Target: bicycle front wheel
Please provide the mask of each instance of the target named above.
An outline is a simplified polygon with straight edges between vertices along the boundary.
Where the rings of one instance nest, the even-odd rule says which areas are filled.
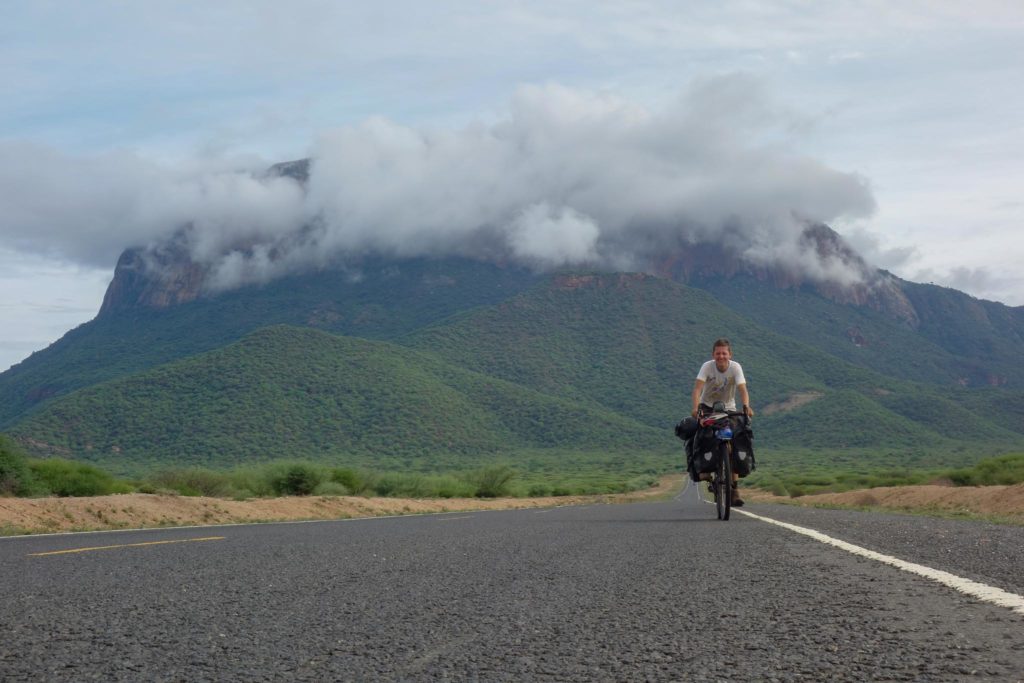
[[[717,477],[717,500],[716,502],[720,519],[724,521],[729,520],[731,508],[732,496],[731,488],[732,484],[732,472],[730,450],[728,442],[721,442],[720,447]]]

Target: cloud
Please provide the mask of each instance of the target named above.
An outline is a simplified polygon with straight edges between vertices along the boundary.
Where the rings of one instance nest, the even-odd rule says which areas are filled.
[[[590,218],[570,208],[554,209],[545,203],[528,206],[510,225],[509,242],[516,257],[527,261],[534,260],[540,263],[557,265],[567,262],[584,262],[597,260],[596,244],[601,230]]]
[[[907,265],[919,257],[918,249],[912,246],[886,247],[882,237],[859,226],[854,226],[843,231],[844,238],[865,260],[880,268],[894,270]]]
[[[699,82],[670,106],[657,112],[609,94],[574,90],[555,85],[521,87],[513,97],[508,116],[492,125],[472,125],[456,131],[416,129],[378,118],[324,134],[316,146],[307,202],[322,231],[322,238],[305,246],[335,252],[379,251],[403,256],[455,253],[479,257],[497,255],[549,265],[585,262],[641,265],[652,256],[696,242],[718,239],[724,226],[747,248],[796,243],[805,223],[870,215],[875,203],[863,179],[790,152],[776,142],[793,122],[775,109],[754,81],[742,75]]]
[[[172,169],[123,151],[85,158],[61,154],[45,146],[13,142],[0,142],[0,215],[4,223],[0,246],[89,266],[109,267],[123,249],[165,239],[184,226],[191,226],[193,257],[207,262],[239,242],[265,240],[281,232],[293,230],[304,218],[303,194],[298,184],[290,178],[264,178],[252,173],[222,169],[219,164],[194,164]]]
[[[918,270],[913,277],[915,281],[937,284],[970,293],[979,298],[1005,302],[1014,305],[1014,293],[1020,291],[1024,285],[1024,277],[996,273],[984,267],[971,267],[959,266],[947,269],[929,268]]]
[[[5,216],[4,246],[85,263],[111,263],[121,249],[165,240],[177,232],[195,261],[209,266],[208,286],[221,289],[327,264],[338,257],[373,252],[397,256],[460,256],[518,261],[538,268],[581,263],[619,267],[641,267],[653,257],[700,241],[729,239],[739,253],[766,254],[802,267],[811,278],[833,277],[836,264],[809,263],[798,239],[805,224],[868,216],[876,205],[864,180],[787,149],[794,117],[777,107],[750,76],[735,75],[698,82],[667,106],[655,111],[612,94],[571,89],[556,84],[519,87],[505,115],[491,124],[476,123],[455,129],[413,128],[379,117],[323,133],[314,144],[308,185],[255,172],[214,167],[169,168],[127,153],[73,159],[39,147],[0,143],[0,214]]]

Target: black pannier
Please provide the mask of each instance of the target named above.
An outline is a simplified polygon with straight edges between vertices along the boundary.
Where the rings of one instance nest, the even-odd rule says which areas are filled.
[[[719,446],[713,428],[702,428],[695,434],[694,438],[687,442],[687,457],[692,479],[692,474],[710,473],[715,470],[715,454]]]
[[[700,474],[714,472],[716,465],[716,453],[719,445],[714,428],[700,428],[692,439],[688,439],[685,444],[688,471],[692,481],[698,481]],[[742,419],[733,419],[734,434],[732,442],[732,464],[734,472],[743,479],[756,469],[756,465],[752,443],[753,433],[749,427],[744,426]]]
[[[732,443],[733,451],[733,466],[734,470],[739,477],[745,477],[756,468],[753,446],[753,431],[748,427],[741,427],[735,431]]]

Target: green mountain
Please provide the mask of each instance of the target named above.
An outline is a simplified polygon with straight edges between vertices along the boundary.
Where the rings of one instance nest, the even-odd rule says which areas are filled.
[[[500,301],[534,283],[536,276],[522,269],[497,267],[463,259],[387,261],[367,258],[348,267],[298,275],[217,294],[203,295],[196,291],[184,296],[176,283],[187,278],[177,277],[162,288],[140,276],[133,268],[134,251],[124,254],[99,315],[0,375],[0,429],[6,428],[37,406],[75,390],[224,346],[259,328],[279,324],[303,326],[370,339],[390,339],[463,310]],[[175,261],[166,267],[187,272],[188,262]],[[183,303],[166,303],[185,298]]]
[[[159,463],[230,464],[283,457],[305,457],[400,468],[442,469],[481,458],[508,457],[532,468],[604,465],[641,471],[664,467],[679,455],[670,428],[688,409],[693,377],[718,336],[729,336],[751,384],[760,453],[797,468],[818,460],[923,465],[967,464],[1024,443],[1024,311],[931,285],[909,283],[869,268],[826,226],[811,226],[806,235],[809,250],[862,274],[863,282],[847,287],[801,279],[799,273],[749,264],[721,245],[690,245],[650,265],[659,274],[572,272],[543,275],[510,265],[462,259],[403,259],[363,256],[306,273],[220,292],[207,281],[208,274],[176,242],[124,252],[98,317],[0,375],[0,425],[34,454],[60,454],[92,460],[126,472]]]
[[[163,464],[229,465],[279,458],[299,457],[404,469],[454,469],[497,458],[529,468],[579,465],[603,459],[617,467],[666,469],[677,462],[679,449],[670,428],[688,409],[693,378],[712,340],[727,330],[747,374],[755,405],[766,407],[755,423],[766,453],[783,460],[786,449],[817,449],[833,456],[852,451],[890,454],[872,464],[953,465],[1024,445],[1022,426],[980,409],[989,391],[958,388],[956,393],[875,373],[763,328],[726,307],[706,292],[653,276],[637,274],[561,274],[499,303],[462,312],[389,342],[360,339],[289,326],[265,327],[228,346],[87,387],[52,401],[17,422],[9,432],[34,452],[87,459],[124,472]]]
[[[694,284],[704,289],[735,311],[776,332],[793,338],[857,365],[896,377],[949,386],[1001,386],[1024,387],[1024,364],[1017,360],[1024,349],[1024,308],[1011,308],[998,303],[978,300],[956,291],[935,286],[899,281],[899,291],[910,305],[911,316],[899,318],[870,306],[833,302],[806,286],[783,289],[765,286],[749,274],[734,277],[700,279]]]
[[[284,458],[302,458],[417,469],[432,469],[478,464],[481,459],[517,456],[535,450],[624,452],[633,449],[666,451],[664,432],[595,406],[582,405],[448,364],[430,356],[385,342],[357,339],[289,326],[265,327],[226,347],[86,388],[55,400],[11,428],[10,434],[36,452],[85,459],[122,471],[135,471],[159,464],[224,466]]]
[[[706,292],[652,276],[635,274],[555,276],[547,283],[498,305],[470,312],[408,335],[399,342],[437,354],[448,362],[576,401],[588,401],[652,426],[665,428],[689,410],[690,391],[699,364],[710,356],[710,343],[726,330],[733,344],[735,359],[743,364],[754,405],[770,407],[758,421],[759,430],[771,435],[771,446],[831,448],[863,447],[946,448],[970,440],[1000,443],[1022,442],[1024,426],[992,410],[991,402],[1008,399],[983,389],[947,388],[891,377],[858,366],[767,329],[734,312]],[[794,410],[770,410],[804,394],[818,397]]]

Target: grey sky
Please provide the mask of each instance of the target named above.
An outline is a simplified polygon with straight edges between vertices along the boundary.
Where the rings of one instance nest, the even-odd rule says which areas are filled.
[[[837,210],[832,223],[872,260],[908,279],[932,281],[1015,305],[1024,304],[1022,220],[1024,216],[1024,93],[1024,6],[1017,2],[641,2],[587,3],[375,2],[104,2],[0,2],[0,180],[0,260],[5,265],[0,313],[0,369],[55,340],[64,330],[93,317],[120,248],[159,234],[190,209],[222,217],[238,196],[255,198],[254,211],[230,220],[295,219],[286,187],[268,195],[223,172],[307,156],[375,116],[403,130],[457,135],[506,121],[523,86],[611,98],[655,115],[670,109],[697,82],[735,76],[755,85],[746,104],[761,105],[773,121],[755,126],[759,145],[771,145],[781,160],[809,159],[829,173],[863,178],[877,207],[874,212]],[[552,221],[580,239],[592,235],[583,216],[549,209],[538,199],[521,208],[541,224]],[[532,227],[519,227],[515,244],[528,253],[578,253],[581,242],[544,243]]]

